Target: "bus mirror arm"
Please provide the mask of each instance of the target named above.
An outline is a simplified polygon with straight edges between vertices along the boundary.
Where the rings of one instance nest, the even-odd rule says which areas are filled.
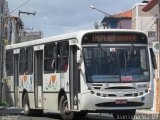
[[[77,63],[80,64],[83,62],[82,51],[81,50],[77,50]]]

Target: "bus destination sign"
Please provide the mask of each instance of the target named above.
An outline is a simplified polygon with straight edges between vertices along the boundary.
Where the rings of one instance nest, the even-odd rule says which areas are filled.
[[[92,41],[95,42],[101,42],[99,43],[103,42],[101,43],[106,42],[136,42],[136,36],[134,35],[93,35],[92,37]]]
[[[124,33],[126,34],[122,33],[124,34],[120,33],[114,33],[116,34],[111,33],[113,34],[109,33],[111,34],[107,33],[92,33],[84,35],[83,39],[82,40],[82,44],[97,43],[104,43],[113,44],[117,43],[122,44],[131,44],[129,43],[136,44],[147,44],[147,39],[146,35],[138,33]]]

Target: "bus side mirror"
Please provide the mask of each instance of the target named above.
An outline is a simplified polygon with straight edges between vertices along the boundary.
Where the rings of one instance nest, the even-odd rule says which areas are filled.
[[[77,63],[81,64],[83,62],[82,51],[81,50],[77,50]]]
[[[153,68],[156,69],[157,69],[156,59],[152,48],[150,48],[151,59]]]

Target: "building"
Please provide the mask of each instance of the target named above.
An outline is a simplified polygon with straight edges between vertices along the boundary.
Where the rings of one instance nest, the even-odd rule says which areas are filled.
[[[20,38],[21,42],[29,41],[37,39],[41,39],[42,37],[42,31],[22,31],[21,36],[20,34]]]
[[[132,14],[131,10],[128,10],[117,14],[104,17],[104,18],[101,23],[102,24],[104,28],[117,29],[131,29],[131,26]]]
[[[20,31],[22,30],[24,25],[23,24],[23,23],[20,18],[15,16],[11,16],[11,18],[9,15],[8,20],[7,27],[8,31],[7,36],[7,42],[6,40],[7,43],[5,44],[12,44],[16,43],[20,41],[19,38]]]
[[[147,4],[146,0],[145,2],[141,3],[139,3],[135,4],[132,8],[132,29],[139,30],[144,32],[148,35],[149,39],[148,42],[150,46],[151,48],[154,40],[155,42],[156,40],[156,25],[155,23],[156,19],[154,15],[154,14],[147,12],[142,11],[142,10]]]
[[[11,17],[9,17],[8,20],[6,27],[8,32],[7,33],[7,37],[6,44],[12,44],[22,42],[33,40],[42,38],[42,31],[32,31],[34,30],[30,31],[24,30],[24,26],[23,23],[19,17],[13,16]]]
[[[159,45],[160,39],[160,20],[158,19],[159,17],[159,9],[160,9],[159,7],[160,3],[158,3],[158,0],[151,0],[148,2],[149,3],[145,5],[142,10],[144,12],[149,13],[153,15],[154,15],[154,16],[156,20],[155,25],[156,23],[156,33],[155,38],[157,39],[153,42],[158,44],[153,44],[153,48],[155,48],[155,46],[158,46],[157,49],[157,51],[155,51],[156,59],[158,68],[157,69],[155,73],[156,88],[155,99],[155,111],[160,113],[160,93],[159,89],[160,81],[159,82],[160,78],[160,53],[158,52],[160,52],[159,48],[160,50],[160,45]]]
[[[158,10],[156,8],[152,9],[156,4],[157,3],[156,1],[158,0],[153,0],[149,1],[143,1],[145,2],[135,4],[132,8],[132,15],[133,13],[132,20],[132,29],[139,30],[143,31],[144,32],[148,35],[148,43],[150,47],[150,48],[154,48],[153,46],[156,41],[157,43],[157,33],[156,18],[157,12]],[[154,89],[154,101],[152,110],[155,112],[158,112],[159,110],[159,104],[158,100],[159,96],[158,97],[159,92],[158,87],[159,87],[158,78],[158,72],[159,70],[156,70],[155,72]],[[157,66],[159,66],[158,58],[156,55]],[[159,69],[159,67],[157,68]]]
[[[159,13],[158,12],[157,8],[158,10],[158,0],[152,0],[147,3],[149,4],[145,4],[147,5],[142,9],[144,12],[149,12],[155,14]]]

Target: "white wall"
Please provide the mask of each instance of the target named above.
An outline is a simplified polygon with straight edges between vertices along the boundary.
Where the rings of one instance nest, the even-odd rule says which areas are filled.
[[[138,30],[140,30],[144,32],[148,35],[148,32],[152,31],[155,32],[156,30],[156,20],[155,13],[156,15],[156,10],[155,8],[150,11],[146,13],[143,13],[142,11],[143,7],[147,4],[141,3],[139,4],[134,5],[134,7],[132,9],[133,12],[131,12],[135,14],[133,14],[132,23],[132,28]],[[153,41],[156,41],[156,33],[155,36],[148,36],[148,42],[150,47],[152,47]],[[156,102],[156,95],[154,95],[154,101],[152,110],[155,112],[156,104],[155,106]],[[154,94],[156,94],[156,89],[155,89],[156,87],[154,89]],[[156,86],[156,84],[154,80],[154,86]]]

